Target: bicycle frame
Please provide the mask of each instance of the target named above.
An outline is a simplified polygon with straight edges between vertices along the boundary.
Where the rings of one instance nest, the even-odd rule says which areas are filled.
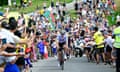
[[[60,56],[59,60],[60,66],[63,71],[64,69],[64,49],[61,49],[59,52],[59,58]]]

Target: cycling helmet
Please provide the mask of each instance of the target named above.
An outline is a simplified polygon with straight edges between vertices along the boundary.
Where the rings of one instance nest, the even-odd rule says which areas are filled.
[[[61,32],[61,35],[64,35],[65,33],[65,31],[63,29]]]

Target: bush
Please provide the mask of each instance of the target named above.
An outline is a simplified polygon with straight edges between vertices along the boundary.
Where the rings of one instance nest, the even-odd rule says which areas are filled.
[[[107,16],[108,22],[110,26],[116,24],[116,17],[119,13],[120,16],[120,12],[117,11],[112,14],[113,15]]]

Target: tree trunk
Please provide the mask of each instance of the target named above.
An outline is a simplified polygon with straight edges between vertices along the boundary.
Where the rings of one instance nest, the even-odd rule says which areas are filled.
[[[11,6],[12,5],[12,1],[10,0],[8,0],[8,6]]]

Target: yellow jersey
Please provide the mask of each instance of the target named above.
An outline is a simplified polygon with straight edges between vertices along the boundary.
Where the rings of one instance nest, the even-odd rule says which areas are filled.
[[[96,43],[96,45],[98,45],[104,42],[104,38],[101,32],[99,31],[95,33],[93,37]],[[103,48],[104,46],[105,45],[101,45],[96,48]]]

